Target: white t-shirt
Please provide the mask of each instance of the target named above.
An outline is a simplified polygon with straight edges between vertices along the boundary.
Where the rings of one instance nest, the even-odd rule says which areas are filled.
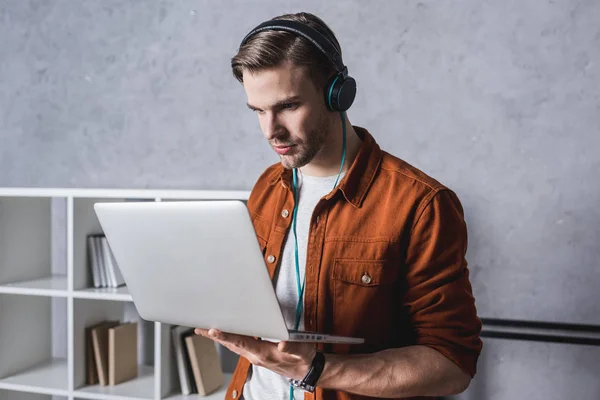
[[[298,255],[301,284],[304,282],[308,234],[309,226],[314,208],[321,198],[331,192],[337,179],[337,175],[326,177],[305,176],[298,170],[297,177],[299,195],[296,225],[296,234],[298,242]],[[291,225],[286,238],[280,262],[274,276],[274,283],[276,292],[288,329],[294,329],[297,304],[299,296],[296,274],[295,257],[295,246],[293,230]],[[265,368],[252,365],[242,394],[244,400],[276,400],[289,399],[290,386],[287,377],[283,377]],[[303,391],[294,389],[294,399],[304,399]],[[298,330],[304,330],[304,308],[303,306]],[[345,172],[340,175],[338,182],[342,180]]]

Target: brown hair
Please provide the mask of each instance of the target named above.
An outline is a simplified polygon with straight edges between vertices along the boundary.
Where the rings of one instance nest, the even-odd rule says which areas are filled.
[[[231,61],[233,74],[239,82],[243,82],[243,70],[254,73],[267,68],[275,67],[287,61],[291,61],[294,65],[307,67],[313,84],[319,89],[323,89],[327,81],[336,71],[336,67],[332,63],[329,58],[305,38],[290,32],[268,30],[257,33],[250,38],[245,45],[241,47]],[[285,14],[271,19],[279,19],[300,22],[316,30],[327,38],[338,50],[341,56],[341,49],[336,37],[329,27],[318,17],[310,13],[303,12],[294,14]]]

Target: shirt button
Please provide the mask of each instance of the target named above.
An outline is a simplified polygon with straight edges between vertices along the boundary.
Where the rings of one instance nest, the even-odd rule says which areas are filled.
[[[273,263],[275,261],[275,257],[274,255],[270,255],[267,257],[267,261],[270,263]]]
[[[287,218],[289,215],[289,211],[286,209],[284,209],[281,214],[283,218]]]
[[[370,276],[366,273],[362,276],[362,278],[361,279],[364,284],[370,284],[372,280]]]
[[[233,390],[232,394],[232,398],[237,398],[238,394],[237,390]]]

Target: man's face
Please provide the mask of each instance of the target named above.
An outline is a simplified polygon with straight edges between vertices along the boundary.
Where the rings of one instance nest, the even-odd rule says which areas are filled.
[[[324,146],[329,130],[329,121],[321,90],[317,90],[310,78],[306,68],[295,66],[289,62],[279,66],[252,74],[247,71],[243,71],[243,84],[248,98],[248,107],[257,113],[263,134],[280,157],[282,165],[286,168],[299,168],[311,162]]]

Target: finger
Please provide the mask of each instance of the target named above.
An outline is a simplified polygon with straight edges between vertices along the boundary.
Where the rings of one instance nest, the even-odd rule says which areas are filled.
[[[208,330],[208,336],[212,338],[222,340],[224,339],[224,335],[223,332],[213,328],[212,328]]]
[[[263,359],[269,359],[267,354],[275,352],[275,344],[266,342],[259,341],[253,338],[245,336],[224,333],[220,332],[219,334],[219,338],[211,338],[216,342],[220,344],[236,354],[249,360],[253,365],[262,365]]]
[[[298,342],[280,341],[277,346],[279,351],[284,353],[296,355],[304,355],[309,353],[314,350],[314,345],[310,344]]]
[[[244,355],[248,352],[245,350],[230,342],[218,340],[219,339],[214,339],[215,342],[219,344],[233,352],[241,356],[246,356]]]
[[[226,348],[230,351],[234,353],[251,361],[251,362],[257,359],[257,355],[243,348],[239,347],[235,344],[231,342],[223,341],[221,341],[217,339],[213,339],[215,342],[221,345]]]
[[[278,343],[277,347],[280,352],[288,353],[292,353],[294,347],[292,342],[284,341],[282,341]]]
[[[259,341],[249,336],[235,334],[223,332],[216,329],[210,329],[208,332],[209,337],[217,341],[230,343],[242,349],[251,349],[256,348],[259,343]]]
[[[250,337],[234,334],[226,333],[214,328],[208,329],[196,328],[195,332],[208,338],[225,347],[239,355],[243,352],[248,351],[252,351],[254,348],[253,343],[254,339]]]

